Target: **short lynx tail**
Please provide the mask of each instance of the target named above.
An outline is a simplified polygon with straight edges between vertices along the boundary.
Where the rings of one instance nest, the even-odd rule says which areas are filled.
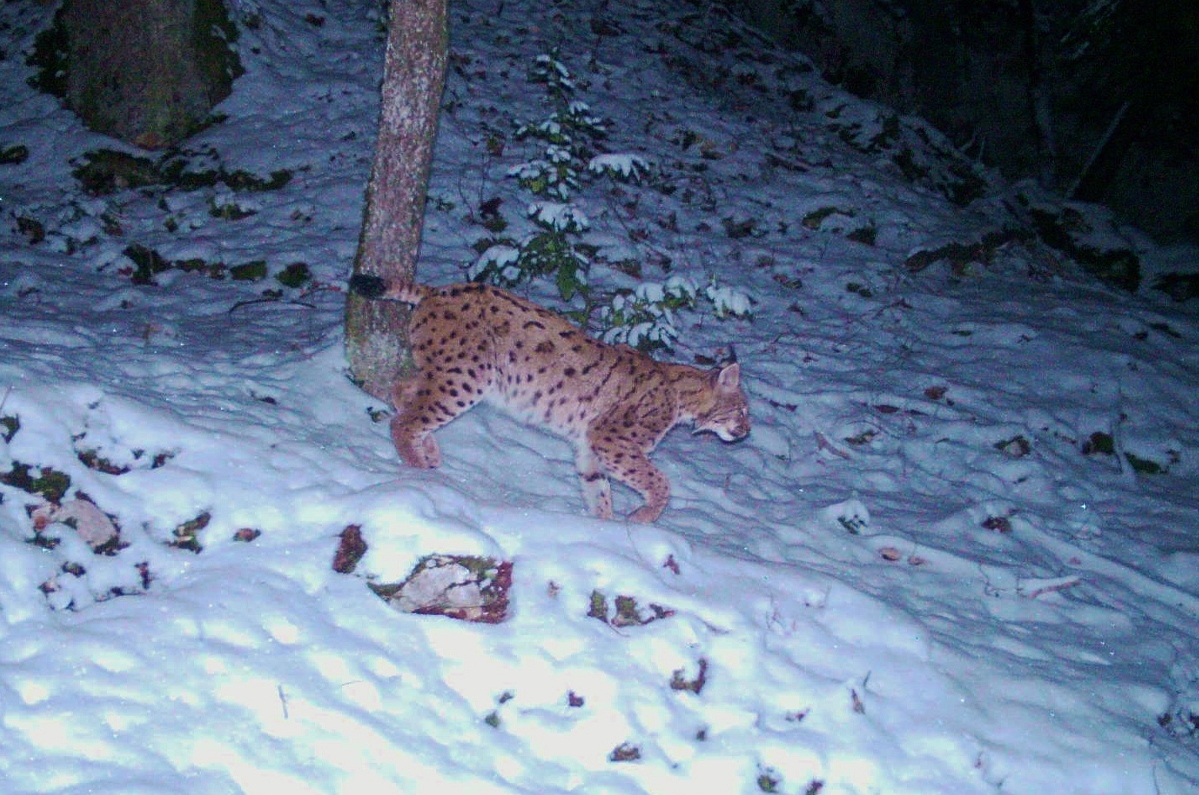
[[[387,287],[385,280],[378,276],[356,273],[350,277],[348,285],[351,292],[366,299],[378,299],[383,297]]]
[[[387,281],[379,276],[366,274],[354,274],[350,277],[348,285],[351,292],[363,298],[374,300],[378,299],[398,301],[415,305],[420,303],[431,288],[416,284],[388,285]]]

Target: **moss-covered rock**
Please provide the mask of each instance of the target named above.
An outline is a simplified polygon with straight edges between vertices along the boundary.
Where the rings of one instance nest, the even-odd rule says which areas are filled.
[[[210,109],[231,93],[232,81],[244,71],[230,44],[238,35],[221,0],[138,0],[115,3],[110,0],[65,0],[50,28],[40,34],[28,63],[38,69],[31,84],[64,99],[89,128],[144,148],[162,148],[183,140],[211,122]]]

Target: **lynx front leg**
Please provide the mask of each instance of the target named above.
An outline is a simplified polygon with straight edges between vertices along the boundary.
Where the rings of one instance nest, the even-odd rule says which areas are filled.
[[[602,519],[610,519],[613,515],[609,480],[590,448],[584,442],[579,445],[576,454],[576,465],[579,475],[586,504],[594,515]]]
[[[652,523],[659,517],[669,501],[670,489],[669,481],[665,475],[650,463],[643,453],[641,456],[647,469],[624,481],[628,485],[642,494],[646,503],[628,516],[629,521],[644,523]]]
[[[670,487],[668,478],[650,462],[645,452],[636,443],[620,439],[607,432],[601,427],[589,434],[595,456],[611,476],[638,492],[645,501],[644,505],[629,515],[629,521],[648,523],[655,521],[667,505],[670,493]]]

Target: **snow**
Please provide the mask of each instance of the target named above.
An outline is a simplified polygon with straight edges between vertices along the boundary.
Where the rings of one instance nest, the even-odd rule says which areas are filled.
[[[6,794],[530,792],[1039,793],[1183,795],[1199,782],[1199,575],[1195,310],[1146,288],[1134,296],[1105,287],[1032,245],[1005,245],[987,262],[904,269],[909,253],[974,238],[1003,222],[1003,192],[961,208],[941,196],[940,142],[923,127],[826,85],[797,57],[771,51],[711,8],[473,0],[451,7],[452,55],[419,273],[432,284],[461,280],[477,258],[479,204],[495,197],[517,231],[532,197],[505,173],[545,153],[544,142],[515,140],[511,131],[552,111],[537,70],[607,123],[594,155],[655,164],[640,184],[589,177],[570,197],[597,249],[587,281],[597,297],[646,284],[719,284],[723,319],[701,308],[673,312],[675,360],[716,359],[734,343],[751,403],[754,431],[736,446],[674,431],[653,456],[673,482],[672,503],[652,527],[587,517],[566,443],[482,407],[438,431],[445,464],[436,472],[403,469],[374,413],[383,408],[347,381],[340,326],[374,135],[382,46],[377,3],[235,2],[245,74],[220,110],[229,116],[187,144],[195,159],[263,177],[287,168],[294,178],[278,191],[149,187],[90,197],[69,174],[85,151],[127,148],[84,130],[72,114],[28,87],[24,54],[54,9],[30,0],[0,7],[12,44],[0,65],[0,148],[28,146],[24,162],[0,165],[0,419],[0,475],[21,464],[70,476],[61,516],[27,488],[0,484],[0,789]],[[508,620],[492,625],[395,611],[367,583],[399,583],[428,555],[473,555],[513,563]],[[135,285],[127,249],[136,242],[171,259],[223,263],[225,278],[173,268]],[[342,531],[357,524],[369,549],[351,575],[332,571]],[[909,143],[927,181],[908,183],[878,136]],[[273,275],[302,260],[315,277],[301,288],[283,287]],[[1194,262],[1194,254],[1141,244],[1146,262]],[[266,281],[234,281],[228,267],[265,261]],[[565,308],[549,281],[519,288],[544,304]],[[93,551],[106,524],[119,528],[121,548]],[[209,212],[229,203],[255,214],[236,220]],[[639,621],[616,620],[620,598],[632,599]],[[637,251],[640,276],[610,266]],[[872,244],[847,237],[866,226],[877,232]],[[617,491],[618,511],[635,508],[630,492]]]
[[[543,227],[556,231],[582,231],[589,227],[590,223],[586,216],[570,205],[557,202],[546,202],[538,201],[530,204],[526,211],[527,216]]]

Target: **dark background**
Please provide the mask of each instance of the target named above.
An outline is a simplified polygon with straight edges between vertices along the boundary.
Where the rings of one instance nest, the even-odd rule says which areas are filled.
[[[772,38],[808,56],[826,77],[858,95],[925,117],[966,151],[1000,170],[1008,180],[1031,178],[1072,198],[1103,203],[1162,243],[1199,242],[1199,5],[1189,0],[725,0],[733,11]]]

